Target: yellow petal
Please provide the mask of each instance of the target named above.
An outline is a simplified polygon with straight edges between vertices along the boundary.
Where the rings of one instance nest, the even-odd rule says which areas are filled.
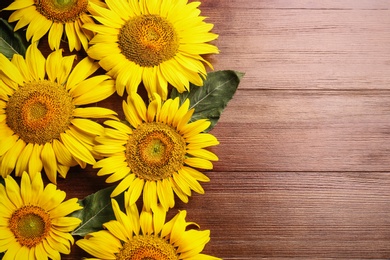
[[[205,230],[201,231],[195,230],[192,229],[187,231],[183,234],[183,238],[181,239],[180,244],[178,248],[178,252],[180,252],[180,256],[184,258],[182,259],[187,259],[188,257],[192,257],[200,253],[204,249],[205,245],[209,242],[210,238],[210,232],[209,230]]]
[[[204,194],[204,190],[197,180],[191,176],[192,175],[187,174],[185,170],[179,170],[179,173],[181,176],[186,182],[190,188],[199,194]]]
[[[119,205],[115,199],[111,199],[111,202],[115,217],[119,223],[120,222],[123,226],[124,227],[123,231],[126,232],[126,236],[129,238],[131,238],[133,234],[132,233],[133,229],[134,231],[134,226],[130,225],[132,224],[132,220],[131,218],[132,216],[127,215],[121,211]]]
[[[29,259],[30,255],[30,251],[31,251],[28,247],[22,246],[24,247],[21,247],[15,256],[15,259]]]
[[[90,5],[93,10],[94,18],[104,25],[105,25],[112,28],[121,28],[124,23],[124,21],[117,13],[105,8],[99,7],[101,6],[96,5],[92,2],[91,1]],[[113,6],[111,2],[109,6]]]
[[[38,44],[34,43],[29,46],[26,51],[26,60],[27,66],[28,66],[31,73],[35,80],[41,80],[45,78],[45,73],[46,75],[45,69],[45,65],[46,61],[44,57],[40,51],[38,50],[37,45]]]
[[[114,145],[97,145],[92,149],[95,151],[103,155],[111,155],[119,153],[124,153],[126,149],[125,147],[121,145],[117,145],[113,144]]]
[[[23,77],[23,81],[32,81],[33,79],[27,66],[25,59],[20,55],[13,55],[13,57],[11,61],[16,66]]]
[[[129,189],[130,194],[129,195],[130,197],[129,204],[133,204],[137,201],[141,194],[144,186],[144,182],[145,182],[143,179],[135,178],[131,185]]]
[[[7,59],[4,55],[0,53],[0,71],[1,71],[8,77],[18,84],[21,85],[23,85],[23,77],[18,68]]]
[[[46,143],[43,148],[42,150],[42,154],[41,155],[44,169],[47,176],[52,183],[56,184],[57,174],[57,161],[55,153],[53,147],[51,143]]]
[[[104,227],[109,231],[117,238],[123,241],[127,241],[128,239],[126,232],[123,231],[125,231],[123,225],[121,225],[121,223],[117,221],[112,221],[104,223]]]
[[[8,137],[2,140],[1,139],[0,152],[0,156],[2,156],[14,146],[19,138],[17,135],[11,135],[13,136],[8,136]]]
[[[118,52],[114,50],[114,51],[110,53],[110,55],[103,57],[99,62],[99,63],[103,69],[104,68],[106,71],[110,71],[107,73],[112,77],[117,77],[119,70],[117,69],[127,65],[128,61],[124,55],[119,51]],[[107,36],[116,38],[118,36]],[[104,35],[99,35],[102,37],[107,37]],[[97,38],[95,36],[92,41]]]
[[[77,140],[73,137],[70,135],[66,133],[61,133],[60,137],[63,143],[74,157],[79,159],[87,163],[92,165],[96,162],[92,155],[90,151]]]
[[[48,55],[46,65],[46,69],[49,80],[53,82],[56,81],[57,77],[59,74],[61,69],[62,57],[62,52],[61,50],[57,50],[52,52]]]
[[[210,170],[213,168],[213,164],[209,161],[205,159],[193,157],[189,157],[191,158],[186,158],[184,161],[184,163],[192,167],[197,168]]]
[[[114,111],[110,109],[99,107],[85,107],[81,108],[78,108],[74,109],[73,114],[75,117],[90,118],[105,118],[118,119],[114,116],[118,114]]]
[[[33,148],[28,165],[28,171],[30,175],[32,177],[39,172],[41,172],[43,167],[43,163],[41,157],[41,153],[44,145],[34,144]]]
[[[183,191],[176,182],[172,179],[170,179],[171,185],[172,188],[174,192],[180,199],[181,200],[185,203],[188,203],[189,199],[188,200],[188,195],[183,192]]]
[[[175,172],[174,174],[173,172],[173,179],[177,185],[177,186],[185,195],[190,196],[191,196],[191,190],[188,185],[184,178],[183,180],[183,178],[182,175]]]
[[[163,103],[161,107],[160,114],[158,116],[158,122],[166,123],[168,119],[168,114],[172,112],[170,110],[169,112],[170,106],[170,105],[173,101],[172,99],[168,99]]]
[[[21,249],[22,246],[18,243],[12,243],[8,245],[7,252],[6,250],[4,257],[3,255],[3,260],[10,260],[17,259],[16,256],[17,252]],[[25,257],[24,259],[26,259]]]
[[[108,120],[104,122],[105,125],[110,126],[127,135],[132,133],[132,131],[130,127],[129,127],[125,124],[121,122],[110,120]]]
[[[157,206],[157,191],[156,182],[154,181],[146,181],[144,185],[143,194],[143,200],[144,206],[147,211],[150,211],[152,207],[153,208]]]
[[[130,169],[128,168],[126,163],[122,163],[120,168],[117,170],[106,179],[106,183],[111,183],[116,182],[123,179],[130,173]]]
[[[116,253],[118,253],[121,247],[118,247],[117,251],[112,251],[111,247],[107,247],[112,243],[107,243],[107,241],[120,241],[115,239],[105,241],[107,240],[99,241],[101,240],[94,238],[96,237],[89,237],[86,239],[81,239],[77,241],[76,242],[77,245],[84,250],[90,254],[100,259],[115,260],[116,258]],[[100,232],[105,232],[109,233],[106,231],[102,231]]]
[[[188,151],[187,149],[187,154],[192,155],[192,156],[201,158],[212,161],[218,161],[218,157],[213,153],[207,150],[203,149],[189,149]]]
[[[69,48],[70,51],[73,51],[74,49],[79,50],[80,48],[81,47],[79,42],[77,42],[76,38],[76,34],[73,22],[69,22],[65,23],[65,32],[67,36]]]
[[[138,115],[137,111],[133,109],[135,108],[134,107],[129,100],[127,104],[124,100],[122,104],[122,109],[125,115],[126,120],[135,128],[137,128],[141,123],[142,125],[142,120]]]
[[[179,211],[177,217],[173,223],[172,228],[170,235],[170,243],[173,244],[174,244],[181,239],[185,230],[187,225],[186,224],[185,218],[187,213],[186,211],[187,210]]]
[[[27,29],[26,34],[26,38],[28,39],[33,38],[31,40],[33,43],[41,39],[49,30],[53,22],[49,20],[45,17],[41,15],[38,15],[40,16],[36,16],[33,20],[32,19]]]
[[[179,108],[175,114],[173,119],[172,124],[173,126],[177,127],[183,118],[185,117],[185,120],[187,120],[187,123],[190,118],[189,115],[186,117],[184,116],[186,116],[189,109],[190,102],[189,99],[186,99],[182,105]]]
[[[140,216],[140,226],[143,234],[150,235],[153,233],[153,215],[151,211],[142,210]]]
[[[209,120],[205,119],[202,119],[195,121],[188,124],[180,128],[179,131],[183,136],[185,138],[187,138],[198,134],[206,130],[210,125],[211,124]]]
[[[153,220],[154,234],[160,234],[161,231],[165,223],[166,215],[166,209],[160,204],[161,205],[157,205],[152,209],[153,213]]]
[[[17,160],[15,171],[15,175],[17,176],[21,176],[24,171],[28,171],[28,166],[31,154],[32,153],[34,144],[30,143],[28,143],[23,150]]]
[[[1,161],[0,168],[0,174],[4,177],[10,174],[14,169],[16,165],[17,160],[22,152],[26,145],[26,144],[23,140],[19,139],[14,145],[3,157]]]
[[[204,148],[210,146],[214,146],[219,144],[219,142],[216,137],[210,134],[206,133],[201,133],[194,136],[188,137],[187,136],[186,140],[188,143],[187,148],[190,149],[197,149]]]
[[[86,51],[88,48],[88,42],[90,38],[85,34],[86,29],[85,31],[82,27],[83,23],[82,23],[81,19],[78,19],[74,21],[74,26],[76,34],[76,41],[80,42],[76,45],[80,46],[81,45]],[[86,16],[85,14],[81,14],[81,16]],[[81,49],[79,46],[79,50]]]
[[[52,50],[57,50],[60,48],[60,44],[63,34],[64,30],[64,26],[62,23],[54,22],[53,22],[51,27],[49,31],[48,37],[48,41],[49,45]]]
[[[15,0],[17,1],[13,1],[10,5],[3,9],[4,10],[15,10],[22,9],[35,4],[34,1],[35,0]]]
[[[94,62],[93,60],[88,57],[82,59],[74,68],[70,74],[67,83],[67,89],[68,89],[72,90],[76,85],[84,80],[96,71],[99,67],[98,63]]]
[[[31,200],[31,204],[36,205],[38,201],[39,198],[43,192],[44,189],[43,184],[42,178],[40,173],[37,173],[32,179],[30,176],[31,182],[31,191],[33,195],[30,199]]]
[[[161,204],[164,208],[166,210],[173,207],[175,203],[174,200],[174,196],[172,188],[169,181],[170,180],[164,179],[161,181],[157,182],[157,193],[159,200]]]
[[[129,17],[134,15],[133,10],[131,9],[129,4],[125,1],[111,0],[107,0],[106,2],[108,6],[115,14],[120,16],[123,20],[128,20]]]
[[[24,27],[30,23],[37,15],[40,15],[38,11],[36,10],[36,6],[34,5],[25,8],[21,10],[17,10],[13,12],[10,16],[8,20],[9,22],[13,22],[19,20],[15,26],[14,29],[14,31],[18,30],[23,27]]]
[[[91,85],[95,87],[96,88],[92,91],[87,91],[83,94],[77,97],[75,97],[73,101],[75,105],[79,105],[79,106],[98,102],[103,100],[107,98],[112,95],[115,91],[115,87],[114,80],[106,80],[96,85]]]
[[[59,163],[66,166],[74,166],[76,163],[73,158],[71,153],[69,151],[61,142],[56,139],[54,139],[53,142],[53,150],[55,153],[55,155]]]
[[[29,176],[25,171],[22,175],[20,187],[21,196],[23,201],[24,205],[26,205],[30,204],[33,196],[37,196],[36,195],[32,193],[32,188],[31,181]]]
[[[44,240],[42,242],[44,247],[45,253],[46,254],[52,259],[61,259],[60,253],[51,246],[48,241]]]
[[[21,195],[20,189],[18,183],[10,176],[6,176],[8,177],[4,179],[5,181],[5,186],[7,195],[10,201],[18,208],[22,207],[24,205],[23,202]]]
[[[82,208],[77,202],[78,200],[77,198],[73,198],[65,201],[60,204],[60,205],[49,211],[51,219],[52,218],[56,218],[66,216],[73,212]]]
[[[146,106],[143,100],[139,94],[134,93],[134,94],[129,95],[128,101],[128,105],[131,106],[132,106],[132,110],[136,112],[139,118],[143,121],[147,121],[146,117],[147,111],[146,113],[147,109]]]
[[[58,77],[58,83],[62,85],[64,85],[66,82],[68,78],[70,73],[72,70],[74,61],[76,57],[75,55],[70,55],[72,56],[66,56],[62,58],[59,71],[58,72],[57,79]]]
[[[92,90],[96,90],[97,87],[96,86],[107,80],[112,79],[107,75],[99,75],[92,77],[79,82],[71,88],[70,92],[73,97],[77,97],[92,91],[93,92]]]
[[[72,124],[82,131],[93,135],[100,135],[104,133],[104,127],[98,123],[88,119],[80,118],[75,118],[71,120],[71,124]]]
[[[160,96],[158,94],[154,94],[153,96],[154,98],[150,103],[148,107],[147,114],[147,121],[150,122],[157,120],[159,113],[160,113],[162,101]]]
[[[133,174],[129,174],[131,175],[127,175],[116,187],[111,194],[111,197],[115,197],[123,192],[131,186],[135,178],[135,175]]]

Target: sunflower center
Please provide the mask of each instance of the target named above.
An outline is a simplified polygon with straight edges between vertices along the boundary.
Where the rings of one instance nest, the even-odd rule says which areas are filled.
[[[41,208],[37,206],[28,205],[20,208],[13,213],[9,221],[9,227],[16,239],[20,244],[29,248],[33,247],[40,243],[43,239],[47,237],[51,228],[51,220],[49,214]]]
[[[116,257],[117,260],[175,260],[179,259],[177,254],[175,248],[165,240],[161,238],[154,236],[137,236],[132,239],[124,244],[121,250]]]
[[[63,86],[57,84],[49,81],[37,81],[27,83],[19,88],[8,100],[6,110],[6,118],[8,126],[27,143],[31,143],[44,144],[60,137],[60,133],[65,131],[68,127],[73,114],[74,106],[72,102],[72,98]]]
[[[48,19],[56,22],[63,23],[75,21],[81,14],[87,12],[88,0],[34,0],[38,12],[39,12]]]
[[[184,138],[171,127],[165,124],[157,122],[151,122],[142,124],[134,130],[132,135],[130,135],[126,148],[126,156],[128,164],[132,171],[134,173],[140,178],[151,181],[161,180],[170,176],[181,168],[184,162],[186,151],[186,144]]]
[[[158,65],[163,62],[172,58],[176,55],[179,47],[179,39],[173,26],[169,21],[162,17],[155,15],[141,15],[129,19],[121,29],[118,37],[119,47],[128,60],[132,61],[143,67],[153,67]]]

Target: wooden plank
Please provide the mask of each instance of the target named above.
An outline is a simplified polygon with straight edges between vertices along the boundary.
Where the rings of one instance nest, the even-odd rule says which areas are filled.
[[[232,69],[244,71],[249,84],[243,84],[241,88],[291,89],[389,89],[390,79],[389,75],[390,43],[390,10],[361,10],[349,9],[345,10],[299,9],[262,9],[257,8],[249,9],[243,7],[235,9],[226,8],[224,12],[210,13],[210,19],[215,25],[214,31],[220,35],[216,43],[222,53],[212,56],[215,69]]]
[[[202,0],[201,10],[207,21],[215,24],[214,31],[220,35],[217,42],[222,54],[210,56],[215,69],[235,69],[246,73],[237,93],[224,112],[219,123],[212,131],[222,143],[212,149],[220,158],[212,172],[206,172],[212,182],[203,184],[206,194],[194,194],[188,204],[178,202],[175,208],[169,211],[169,217],[181,210],[188,210],[187,220],[199,223],[202,229],[211,229],[211,240],[203,252],[227,259],[292,259],[334,258],[347,259],[385,259],[390,257],[390,192],[389,157],[390,101],[390,0],[326,0],[322,1],[302,0],[296,1]],[[67,178],[58,180],[58,187],[67,192],[68,198],[81,198],[109,185],[89,166],[83,170],[77,167],[72,168]],[[121,98],[113,97],[101,103],[106,107],[117,110],[121,116]],[[61,259],[79,259],[87,254],[74,244],[71,254]],[[46,39],[39,44],[45,54],[49,53]],[[0,1],[0,9],[9,4],[12,0]],[[1,12],[0,16],[4,17],[11,12]]]
[[[222,10],[227,9],[235,9],[239,8],[254,9],[300,9],[304,10],[307,9],[344,10],[378,10],[389,9],[390,5],[389,1],[385,0],[345,0],[341,1],[337,0],[324,0],[320,1],[306,0],[297,0],[293,1],[285,0],[259,1],[242,0],[238,1],[232,0],[204,0],[199,2],[202,2],[201,8],[206,8]]]
[[[195,195],[188,205],[183,205],[183,208],[192,208],[188,213],[189,218],[195,220],[204,228],[211,229],[211,241],[206,250],[225,259],[260,259],[260,257],[283,257],[290,258],[294,256],[313,259],[313,257],[328,258],[384,258],[390,254],[388,243],[390,235],[390,223],[388,219],[390,192],[390,181],[387,173],[335,172],[314,172],[310,173],[294,172],[255,172],[221,172],[209,173],[212,182],[204,186],[206,191],[205,195]]]
[[[263,91],[259,90],[247,91],[239,90],[237,94],[229,104],[218,123],[212,132],[220,141],[220,145],[212,150],[219,155],[220,161],[215,163],[215,169],[219,171],[387,171],[390,167],[390,156],[389,152],[390,142],[389,132],[390,126],[390,93],[386,91]]]
[[[207,172],[211,182],[202,184],[206,194],[193,194],[188,204],[177,202],[175,208],[169,211],[168,219],[181,210],[187,210],[187,220],[197,222],[201,229],[211,229],[211,240],[205,248],[205,252],[226,259],[259,259],[263,257],[278,258],[283,257],[290,258],[294,256],[302,258],[334,258],[355,259],[371,258],[380,259],[390,255],[390,248],[388,244],[390,237],[390,224],[388,216],[390,211],[390,179],[387,173],[379,172],[235,172]],[[79,183],[85,183],[87,190],[92,179],[95,184],[96,180],[88,169],[78,176],[71,174],[63,184],[61,180],[58,186],[79,187],[77,193],[82,192]],[[81,250],[74,246],[71,255],[88,256]],[[70,256],[63,256],[63,259],[75,259]],[[68,195],[72,196],[72,190],[68,189]]]

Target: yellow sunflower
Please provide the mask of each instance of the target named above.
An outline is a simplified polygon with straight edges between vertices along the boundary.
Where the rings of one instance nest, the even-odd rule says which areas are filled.
[[[188,123],[194,111],[189,109],[189,99],[179,106],[179,98],[166,100],[162,103],[161,97],[155,94],[155,98],[147,108],[139,94],[134,94],[128,97],[128,102],[123,101],[123,110],[127,121],[131,126],[121,122],[109,120],[104,123],[112,128],[105,128],[105,134],[96,138],[98,144],[93,149],[106,158],[100,160],[92,167],[101,169],[96,173],[100,176],[112,174],[105,181],[109,183],[121,180],[110,196],[114,197],[128,189],[129,200],[131,204],[136,202],[143,192],[143,201],[147,211],[159,202],[167,209],[174,206],[174,191],[182,201],[187,202],[192,190],[203,195],[204,191],[198,181],[207,182],[209,178],[194,168],[205,169],[213,169],[212,161],[218,160],[217,155],[203,148],[219,144],[218,140],[211,133],[203,133],[211,123],[206,119]]]
[[[14,30],[17,30],[28,25],[26,33],[27,40],[32,39],[32,42],[36,42],[44,36],[48,31],[48,42],[51,49],[59,49],[61,40],[64,34],[66,35],[70,51],[80,50],[82,46],[85,50],[88,48],[88,42],[93,37],[94,33],[81,27],[86,23],[94,23],[93,19],[89,16],[89,4],[93,2],[98,5],[104,5],[98,0],[16,0],[3,10],[15,10],[10,16],[8,21],[13,22],[18,21]]]
[[[107,71],[110,76],[116,78],[116,86],[118,94],[122,96],[126,87],[127,93],[136,92],[139,85],[143,81],[151,99],[152,93],[157,93],[165,100],[167,96],[167,89],[168,83],[181,92],[189,89],[189,82],[199,86],[203,85],[203,79],[206,75],[205,63],[212,68],[212,66],[200,55],[218,53],[218,48],[209,43],[217,38],[216,34],[210,32],[214,25],[204,21],[205,17],[199,16],[200,12],[199,8],[200,2],[189,2],[185,0],[166,0],[162,1],[152,0],[106,0],[107,9],[91,3],[91,12],[100,24],[85,24],[84,27],[96,33],[94,37],[90,42],[91,46],[88,50],[88,56],[100,61],[100,65]]]
[[[94,164],[96,156],[92,149],[95,136],[104,132],[104,127],[90,119],[99,118],[115,118],[115,112],[111,110],[94,106],[90,107],[80,106],[94,103],[106,98],[115,92],[114,82],[109,76],[101,75],[90,77],[100,66],[89,58],[82,59],[73,69],[74,56],[63,57],[61,50],[54,51],[45,59],[34,43],[27,48],[26,59],[19,55],[14,55],[10,62],[4,55],[0,54],[0,174],[4,177],[15,170],[16,176],[20,176],[24,170],[32,173],[44,170],[51,182],[56,183],[57,171],[62,177],[66,177],[69,167],[79,164],[83,169],[87,164]]]
[[[50,183],[45,188],[40,173],[30,174],[31,178],[25,171],[22,175],[20,187],[14,179],[10,176],[5,177],[5,187],[0,183],[0,252],[5,252],[3,259],[9,259],[38,260],[51,258],[52,259],[60,259],[60,253],[69,255],[74,239],[70,233],[80,224],[81,220],[74,217],[66,217],[71,213],[82,208],[75,198],[64,201],[66,194],[64,191],[58,190],[56,186]]]
[[[147,259],[170,260],[218,260],[219,258],[201,253],[210,239],[210,230],[205,230],[201,231],[194,229],[188,229],[188,226],[197,224],[192,222],[186,222],[186,210],[181,211],[167,223],[165,210],[160,207],[156,208],[153,212],[143,210],[140,215],[136,205],[126,207],[126,214],[121,211],[117,202],[112,199],[112,204],[116,219],[102,225],[106,229],[88,234],[85,238],[76,241],[77,245],[96,258],[87,258],[85,259],[124,260],[128,259],[137,260]]]

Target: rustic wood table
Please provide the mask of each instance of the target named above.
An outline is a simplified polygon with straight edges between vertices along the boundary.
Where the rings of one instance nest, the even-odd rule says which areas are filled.
[[[302,0],[287,1],[279,0],[201,0],[202,14],[208,17],[207,21],[215,24],[214,31],[220,35],[216,43],[222,53],[211,58],[216,70],[233,69],[246,73],[233,100],[229,103],[219,122],[212,132],[220,141],[220,145],[212,149],[220,158],[213,170],[207,173],[211,181],[203,185],[206,193],[202,195],[194,194],[188,204],[178,203],[171,214],[180,209],[188,209],[187,220],[197,222],[203,229],[211,229],[211,239],[204,252],[226,259],[301,258],[384,259],[390,256],[390,0],[324,0],[320,1]],[[107,186],[91,167],[84,170],[76,167],[70,171],[66,180],[60,179],[57,186],[67,192],[69,197],[81,198]],[[122,98],[114,96],[99,104],[120,111]],[[78,259],[88,255],[75,245],[70,255],[62,259]],[[1,3],[2,8],[12,2],[8,0]]]

